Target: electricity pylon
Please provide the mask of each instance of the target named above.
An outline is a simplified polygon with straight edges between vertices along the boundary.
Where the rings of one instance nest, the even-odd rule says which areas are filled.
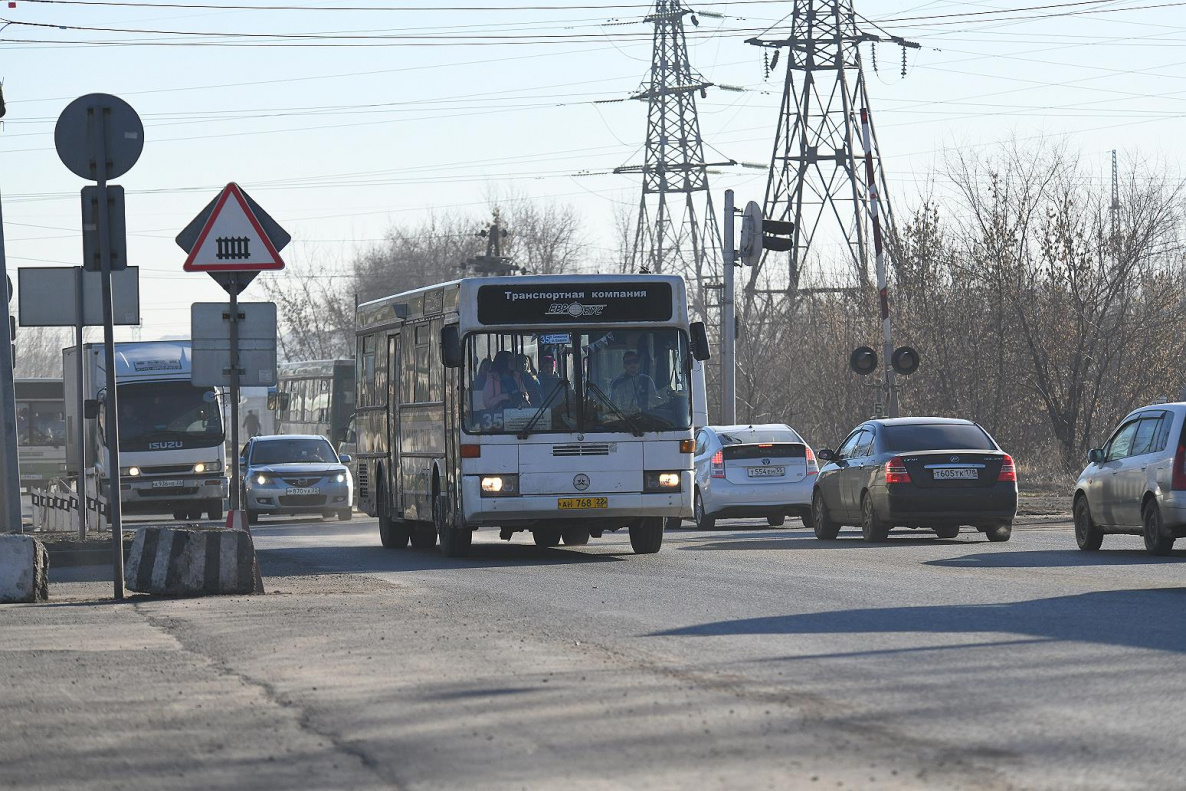
[[[868,285],[870,224],[867,181],[861,137],[860,112],[870,107],[859,46],[863,42],[891,42],[905,49],[920,46],[895,36],[882,37],[857,28],[852,0],[795,0],[788,36],[777,39],[751,38],[747,43],[776,50],[771,67],[775,66],[783,48],[787,50],[786,77],[763,209],[765,218],[794,222],[793,245],[788,254],[787,290],[796,291],[813,242],[817,243],[816,255],[836,253],[849,262],[859,285]],[[875,129],[872,134],[874,176],[888,227],[894,225]],[[831,250],[819,249],[825,240],[832,242]],[[751,289],[758,271],[756,266],[750,278]]]
[[[616,167],[615,173],[642,173],[642,195],[631,256],[631,271],[684,275],[689,282],[694,311],[705,320],[710,306],[708,287],[721,281],[721,239],[708,183],[708,168],[714,165],[730,165],[736,162],[706,163],[696,108],[696,93],[704,97],[712,84],[693,70],[689,61],[684,28],[685,16],[698,26],[698,18],[678,0],[657,0],[653,12],[643,21],[655,24],[650,80],[629,98],[648,102],[647,132],[644,165]]]

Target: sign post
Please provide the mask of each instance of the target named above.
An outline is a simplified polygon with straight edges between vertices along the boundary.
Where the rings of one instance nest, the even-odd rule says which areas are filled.
[[[260,271],[281,269],[285,266],[278,253],[292,238],[236,184],[232,182],[176,237],[177,244],[189,254],[183,268],[189,272],[208,272],[229,294],[229,306],[226,317],[229,324],[228,374],[231,406],[232,479],[230,524],[234,524],[243,509],[239,457],[239,406],[242,369],[240,364],[239,329],[244,317],[238,303],[238,296]],[[262,582],[257,569],[256,592],[263,593]]]
[[[11,532],[23,532],[17,449],[17,427],[13,373],[12,344],[9,303],[6,299],[0,312],[0,383],[0,442],[3,446],[0,450],[0,493],[3,505],[3,511],[0,516],[4,521],[4,530]],[[0,273],[7,277],[4,245],[2,212],[0,215]]]
[[[73,442],[77,455],[76,488],[79,496],[78,515],[80,540],[84,540],[87,527],[85,473],[85,447],[81,435],[83,423],[85,394],[81,385],[83,378],[83,331],[85,326],[102,326],[104,322],[101,295],[101,272],[89,271],[82,267],[22,267],[18,271],[20,326],[69,326],[74,328],[76,347],[79,351],[75,361],[75,381],[79,383],[76,394],[74,438]],[[140,325],[138,267],[133,266],[112,272],[113,324]],[[63,300],[61,295],[73,293],[73,301]]]
[[[108,452],[109,517],[112,533],[112,552],[115,599],[124,599],[122,520],[119,456],[118,405],[113,329],[111,271],[126,268],[126,255],[113,262],[113,245],[119,250],[124,248],[123,239],[114,240],[112,232],[112,207],[109,201],[108,181],[124,174],[135,165],[143,149],[143,125],[135,111],[123,100],[107,94],[89,94],[74,100],[62,111],[55,128],[55,145],[60,158],[67,168],[82,178],[95,181],[96,187],[93,193],[84,187],[84,227],[87,219],[86,203],[92,199],[97,206],[98,260],[86,259],[83,266],[88,269],[97,268],[102,274],[104,341],[106,368],[106,441]],[[122,213],[123,203],[117,196],[116,214]],[[116,195],[122,197],[122,189],[116,188]],[[122,229],[122,219],[115,224]]]

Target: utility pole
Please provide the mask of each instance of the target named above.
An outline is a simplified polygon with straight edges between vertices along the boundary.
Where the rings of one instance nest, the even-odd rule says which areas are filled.
[[[897,37],[885,37],[858,30],[852,0],[795,0],[789,33],[783,38],[751,38],[747,43],[776,51],[770,67],[776,66],[781,50],[786,49],[786,77],[763,208],[765,218],[794,223],[793,243],[788,253],[787,289],[796,291],[813,243],[831,241],[848,262],[859,286],[870,286],[868,244],[870,222],[869,209],[863,198],[874,181],[889,228],[893,222],[876,135],[870,120],[874,174],[861,167],[857,145],[861,135],[857,112],[870,107],[859,47],[862,42],[890,42],[903,48],[903,76],[905,72],[905,50],[920,45]],[[754,286],[760,267],[753,267],[749,288]],[[816,248],[817,255],[830,252]]]

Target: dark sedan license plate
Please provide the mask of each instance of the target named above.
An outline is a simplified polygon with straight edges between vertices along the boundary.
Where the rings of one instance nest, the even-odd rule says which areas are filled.
[[[973,468],[948,468],[946,469],[937,469],[933,470],[934,480],[978,480],[978,471]]]
[[[286,490],[286,495],[314,495],[319,494],[319,487],[291,487]]]

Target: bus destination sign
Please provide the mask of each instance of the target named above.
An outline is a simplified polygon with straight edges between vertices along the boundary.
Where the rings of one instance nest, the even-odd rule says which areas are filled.
[[[538,286],[502,285],[480,286],[477,297],[478,319],[483,324],[565,323],[570,324],[639,321],[669,321],[673,316],[671,287],[669,282],[623,282],[603,285],[556,285]]]

